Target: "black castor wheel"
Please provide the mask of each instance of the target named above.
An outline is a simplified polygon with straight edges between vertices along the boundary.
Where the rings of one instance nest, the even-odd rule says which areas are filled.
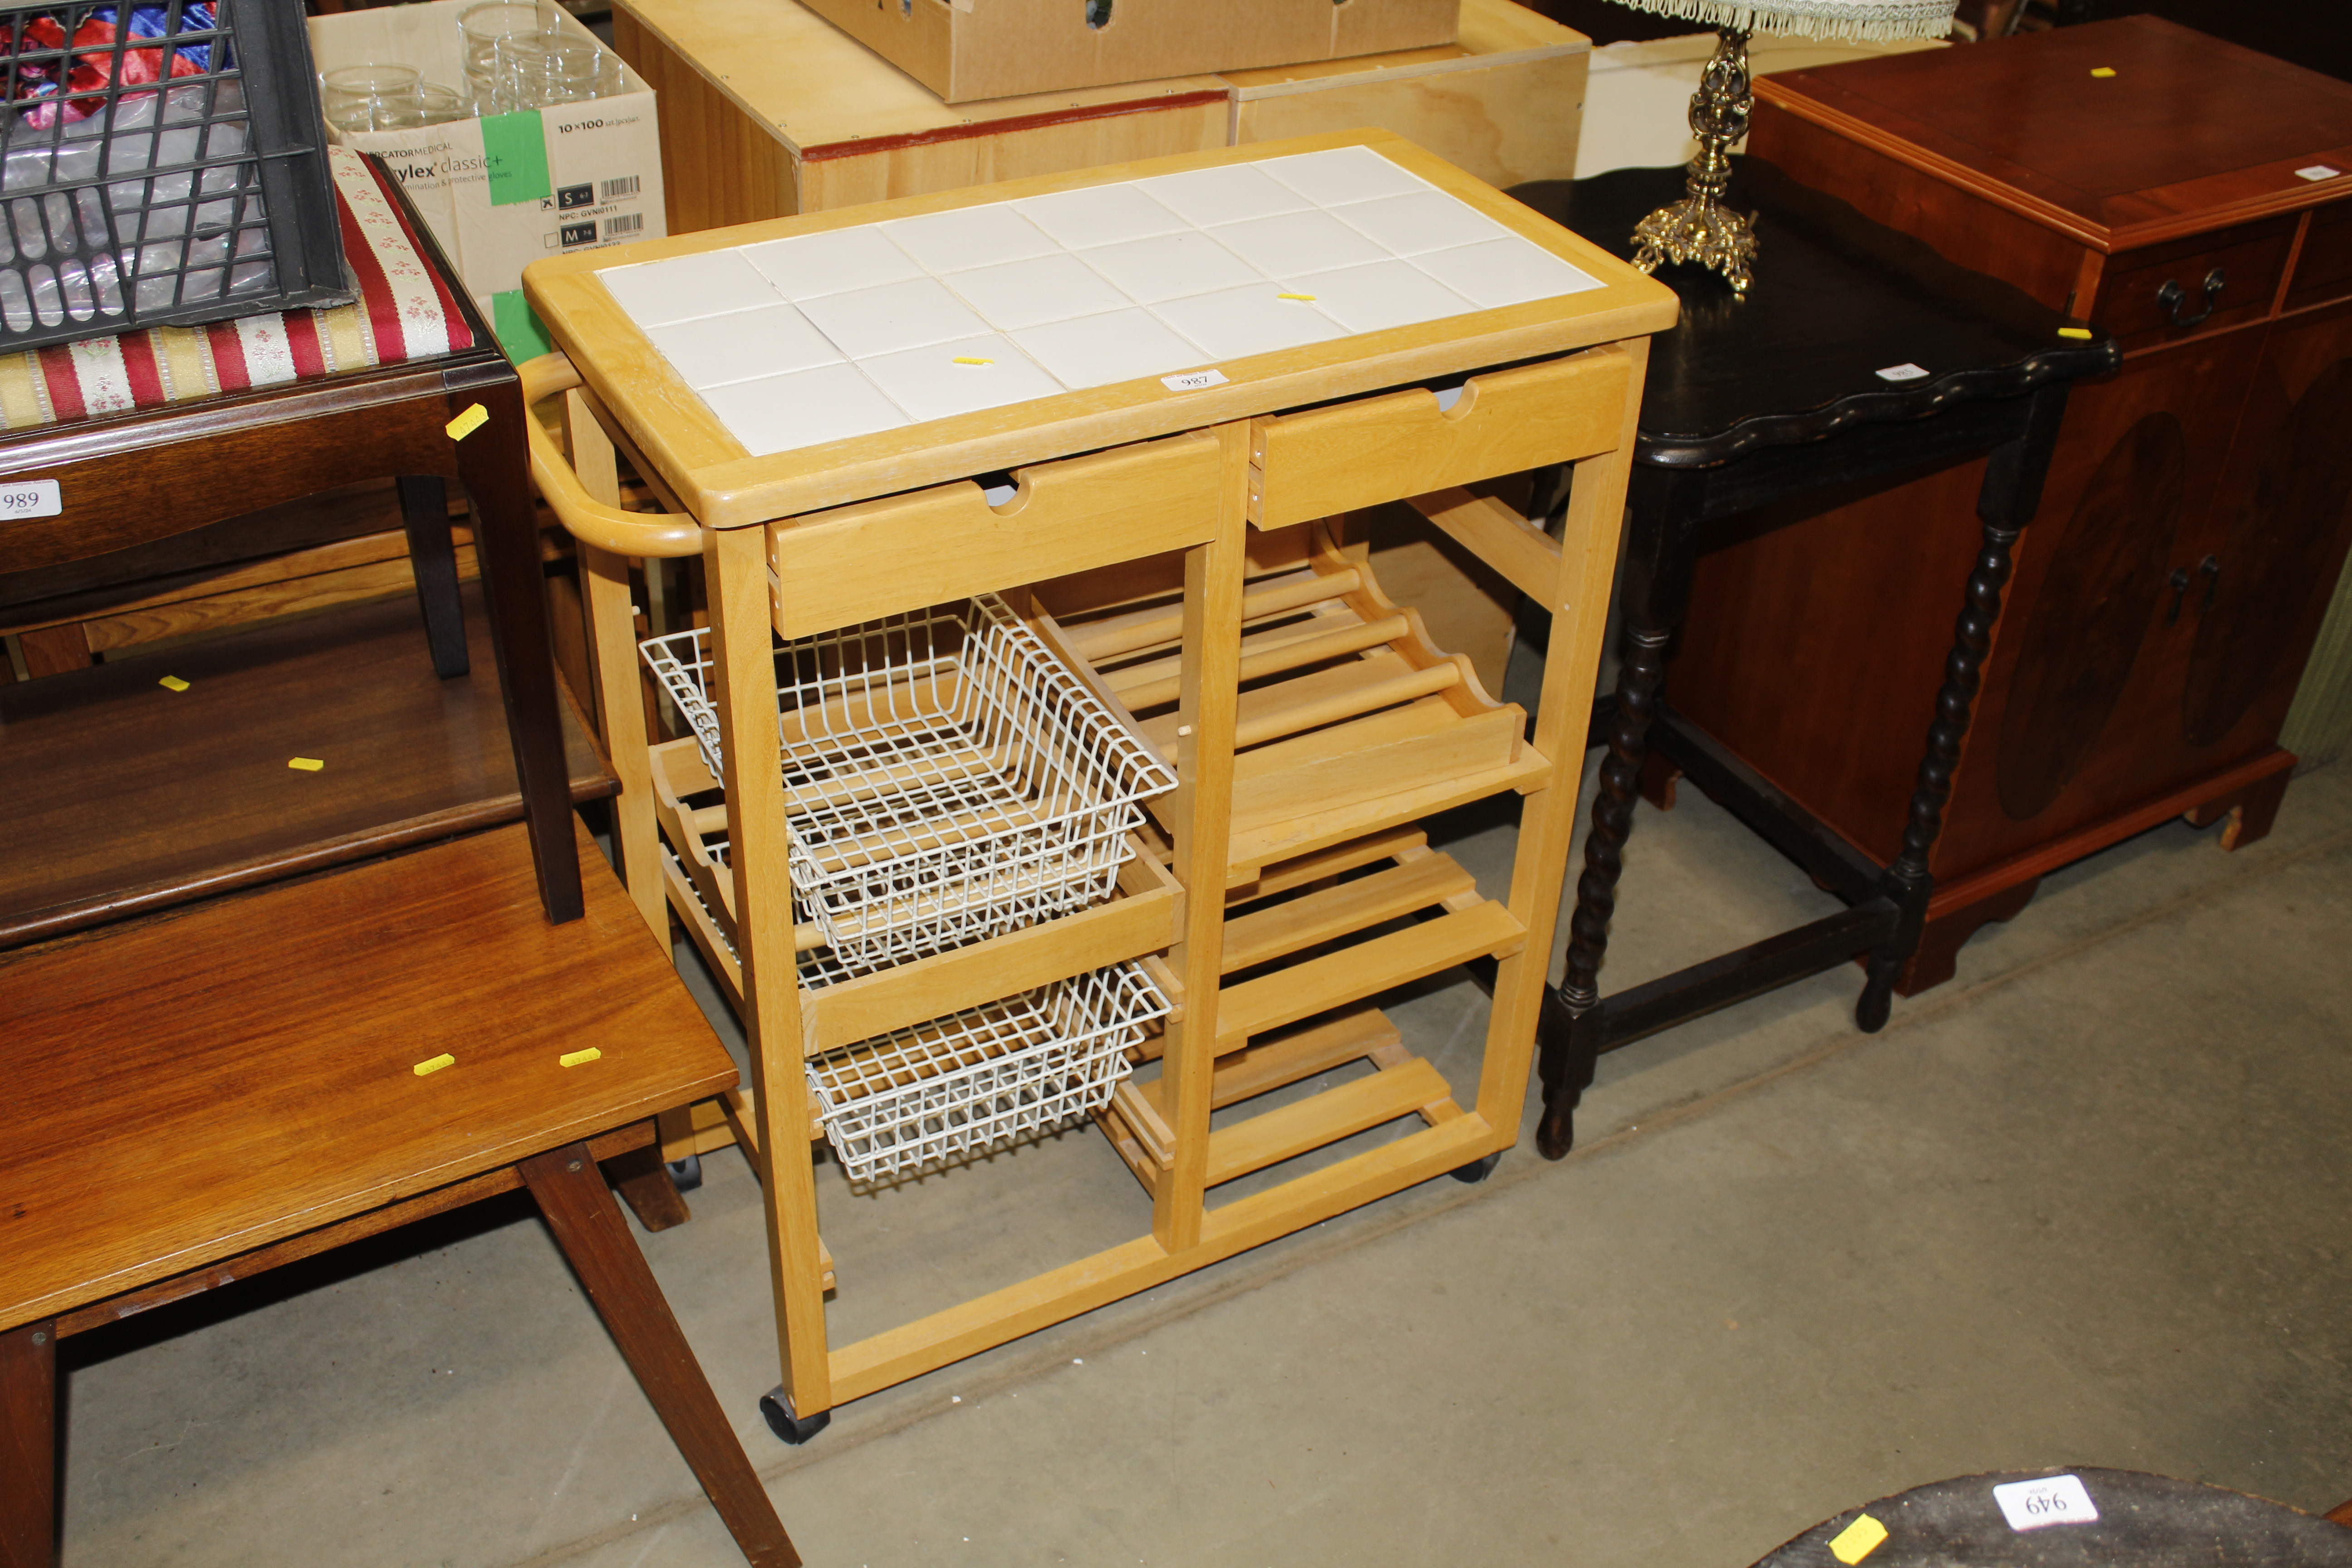
[[[682,1193],[694,1191],[703,1184],[704,1177],[700,1157],[698,1153],[689,1155],[680,1160],[665,1162],[665,1169],[677,1190]]]
[[[1496,1167],[1503,1154],[1498,1151],[1481,1159],[1454,1169],[1449,1173],[1454,1180],[1466,1184],[1476,1184],[1484,1182]]]
[[[760,1407],[767,1424],[776,1436],[787,1444],[797,1446],[804,1443],[824,1429],[830,1423],[832,1411],[828,1408],[804,1419],[793,1415],[789,1396],[782,1385],[779,1385],[761,1397]]]

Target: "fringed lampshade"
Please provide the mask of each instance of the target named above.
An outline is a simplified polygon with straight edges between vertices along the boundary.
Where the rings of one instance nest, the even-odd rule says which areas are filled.
[[[1717,28],[1720,39],[1692,100],[1689,121],[1699,149],[1690,163],[1686,198],[1651,214],[1635,227],[1635,265],[1647,273],[1664,261],[1693,261],[1722,272],[1735,293],[1745,296],[1758,244],[1748,221],[1721,204],[1730,175],[1729,149],[1745,136],[1753,103],[1746,44],[1754,31],[1863,41],[1943,36],[1949,31],[1957,0],[1619,0],[1633,7]]]

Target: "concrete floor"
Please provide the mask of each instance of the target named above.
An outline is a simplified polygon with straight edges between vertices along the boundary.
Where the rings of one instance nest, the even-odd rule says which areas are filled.
[[[850,1405],[806,1448],[778,1445],[754,1410],[776,1373],[755,1189],[737,1154],[712,1155],[691,1223],[643,1244],[802,1550],[814,1564],[1413,1563],[1743,1564],[1845,1505],[1948,1475],[2056,1464],[2144,1468],[2214,1481],[2320,1510],[2352,1496],[2352,766],[2298,780],[2268,841],[2225,857],[2210,831],[2168,825],[2050,879],[2028,913],[1966,948],[1958,982],[1906,1003],[1876,1037],[1851,1028],[1856,973],[1828,974],[1607,1058],[1571,1159],[1547,1165],[1524,1138],[1484,1186],[1437,1180],[1181,1281]],[[68,1341],[68,1565],[688,1565],[740,1563],[534,1216],[499,1204]],[[909,1188],[859,1197],[823,1168],[824,1222],[840,1266],[836,1343],[1141,1231],[1149,1205],[1096,1132],[1083,1130]],[[1677,812],[1641,814],[1607,982],[1613,989],[1821,910],[1825,896],[1692,790]],[[1486,1003],[1458,977],[1395,1003],[1409,1041],[1466,1089]],[[1456,856],[1488,876],[1507,863],[1508,827],[1457,824]]]

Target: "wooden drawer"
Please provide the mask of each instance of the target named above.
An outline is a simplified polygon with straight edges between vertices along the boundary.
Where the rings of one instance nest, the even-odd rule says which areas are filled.
[[[2264,318],[2276,297],[2300,218],[2292,215],[2116,256],[2109,260],[2091,318],[2120,341],[2128,352]],[[2177,283],[2181,292],[2179,312],[2193,320],[2182,327],[2172,324],[2173,310],[2160,298],[2168,284]],[[2223,276],[2223,285],[2211,297],[2209,315],[2208,300],[2202,283],[2218,268]]]
[[[1451,400],[1418,387],[1258,420],[1253,451],[1261,477],[1257,526],[1271,529],[1610,450],[1618,442],[1632,362],[1622,350],[1611,347],[1472,377]]]
[[[775,629],[788,639],[1003,588],[1203,542],[1216,532],[1222,448],[1213,434],[1195,432],[1014,470],[1015,493],[992,506],[980,481],[961,480],[768,525]]]
[[[2296,310],[2352,296],[2352,201],[2343,201],[2312,211],[2285,299],[2286,309]]]

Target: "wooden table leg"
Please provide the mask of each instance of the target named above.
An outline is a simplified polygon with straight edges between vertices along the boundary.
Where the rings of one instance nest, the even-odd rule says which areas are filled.
[[[1928,864],[1981,678],[1981,670],[2011,570],[2013,547],[2037,510],[2071,385],[2061,380],[2035,391],[2023,433],[1992,451],[1977,505],[1982,526],[1982,546],[1969,578],[1915,788],[1898,856],[1887,871],[1881,890],[1896,903],[1900,915],[1892,936],[1868,957],[1865,985],[1856,1005],[1856,1022],[1864,1032],[1876,1032],[1888,1019],[1894,985],[1918,945],[1934,885]]]
[[[801,1561],[719,1405],[584,1143],[576,1143],[522,1162],[519,1168],[567,1258],[676,1444],[753,1568],[798,1568]]]
[[[556,924],[580,918],[584,907],[571,815],[569,784],[533,500],[528,476],[523,420],[529,416],[511,374],[501,381],[453,389],[446,403],[452,417],[478,403],[489,419],[457,444],[458,467],[474,514],[477,552],[543,906]]]
[[[52,1568],[56,1551],[55,1473],[58,1442],[55,1399],[55,1336],[52,1324],[43,1320],[0,1334],[0,1568]]]
[[[1538,1150],[1548,1159],[1560,1159],[1574,1146],[1573,1112],[1591,1081],[1602,1047],[1597,977],[1605,954],[1624,846],[1630,838],[1637,789],[1664,671],[1664,649],[1686,612],[1706,484],[1705,473],[1638,466],[1633,477],[1621,601],[1624,623],[1624,646],[1608,742],[1610,754],[1601,772],[1570,928],[1564,980],[1542,1015],[1538,1068],[1546,1107],[1538,1131]]]
[[[439,475],[401,476],[396,480],[411,563],[431,655],[436,674],[446,680],[467,674],[469,668],[458,574],[447,509],[446,482]]]
[[[690,1219],[690,1212],[662,1157],[661,1144],[657,1141],[604,1162],[607,1178],[642,1226],[649,1234],[665,1230]]]

